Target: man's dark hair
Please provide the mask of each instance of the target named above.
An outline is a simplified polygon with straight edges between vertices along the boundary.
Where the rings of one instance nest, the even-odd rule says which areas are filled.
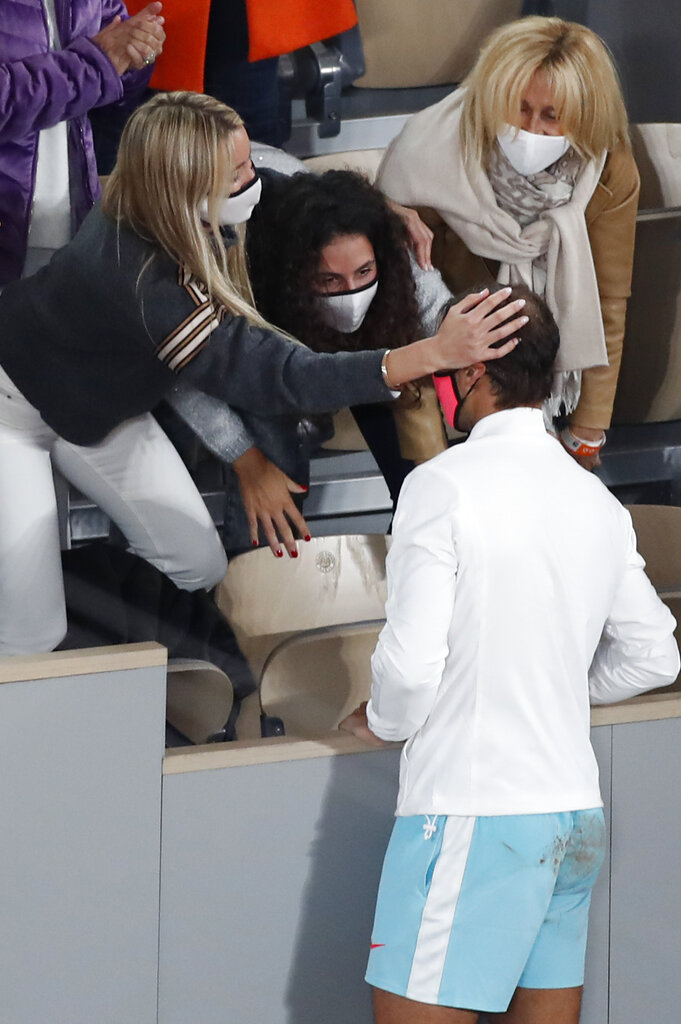
[[[529,317],[528,322],[514,333],[520,343],[504,357],[486,362],[486,370],[493,387],[499,409],[541,404],[551,393],[554,365],[560,342],[558,327],[546,302],[524,285],[515,285],[512,289],[508,302],[525,298],[526,304],[521,313]],[[449,308],[468,294],[482,290],[478,287],[451,299],[443,308],[443,317]]]

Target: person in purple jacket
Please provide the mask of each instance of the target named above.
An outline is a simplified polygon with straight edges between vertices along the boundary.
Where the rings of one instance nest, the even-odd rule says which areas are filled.
[[[165,36],[160,2],[154,2],[130,19],[122,1],[113,0],[0,0],[0,286],[33,272],[49,260],[51,253],[71,238],[100,193],[88,112],[96,107],[133,100],[146,86],[154,61],[162,49]]]

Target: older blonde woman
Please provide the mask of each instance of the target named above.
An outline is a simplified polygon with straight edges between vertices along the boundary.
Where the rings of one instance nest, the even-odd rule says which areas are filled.
[[[489,353],[489,345],[512,334],[523,322],[518,301],[497,308],[509,295],[479,295],[456,306],[436,334],[399,349],[332,354],[313,352],[272,329],[253,308],[239,227],[258,199],[259,184],[251,162],[249,139],[236,112],[209,97],[188,93],[161,94],[136,111],[123,132],[117,165],[106,186],[102,206],[93,208],[76,237],[35,276],[7,285],[0,300],[0,654],[49,649],[59,643],[65,627],[58,535],[51,462],[114,519],[127,537],[130,549],[155,565],[188,591],[214,585],[225,572],[225,557],[209,515],[179,458],[149,412],[181,376],[209,395],[263,415],[291,415],[389,399],[392,388],[440,368],[460,365],[512,349],[513,341]]]
[[[630,289],[639,180],[629,141],[627,117],[614,64],[603,42],[586,27],[556,18],[528,17],[501,27],[490,36],[464,85],[439,103],[415,115],[389,149],[379,173],[379,184],[392,199],[416,208],[434,232],[433,260],[453,292],[492,276],[503,282],[523,283],[545,296],[562,335],[557,377],[548,413],[567,412],[569,420],[560,437],[564,444],[587,468],[595,465],[610,422],[623,343],[626,303]]]

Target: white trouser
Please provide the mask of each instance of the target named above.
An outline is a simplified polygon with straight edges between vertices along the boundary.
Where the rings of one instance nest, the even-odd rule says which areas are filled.
[[[51,464],[110,516],[127,538],[130,551],[148,560],[183,589],[211,588],[223,578],[227,565],[223,547],[204,503],[176,450],[150,414],[124,422],[97,445],[85,447],[66,442],[48,427],[0,367],[0,655],[52,650],[64,636],[66,625],[57,514]]]

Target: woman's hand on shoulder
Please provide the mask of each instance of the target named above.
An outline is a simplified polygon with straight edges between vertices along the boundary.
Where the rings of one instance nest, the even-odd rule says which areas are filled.
[[[248,522],[251,540],[254,547],[258,546],[259,523],[275,557],[283,557],[283,546],[292,558],[297,557],[298,553],[292,527],[305,539],[309,539],[310,533],[306,521],[292,499],[291,493],[305,493],[307,488],[294,482],[255,447],[251,447],[232,464],[237,475],[242,499]]]
[[[509,353],[519,342],[514,335],[528,320],[528,316],[520,315],[526,300],[507,301],[512,289],[504,288],[490,294],[489,289],[467,296],[449,309],[435,337],[438,342],[443,363],[442,368],[456,369],[502,357]]]
[[[389,206],[403,221],[409,235],[413,251],[420,268],[426,271],[433,269],[431,261],[431,253],[434,233],[424,222],[415,210],[388,199],[387,202]]]

